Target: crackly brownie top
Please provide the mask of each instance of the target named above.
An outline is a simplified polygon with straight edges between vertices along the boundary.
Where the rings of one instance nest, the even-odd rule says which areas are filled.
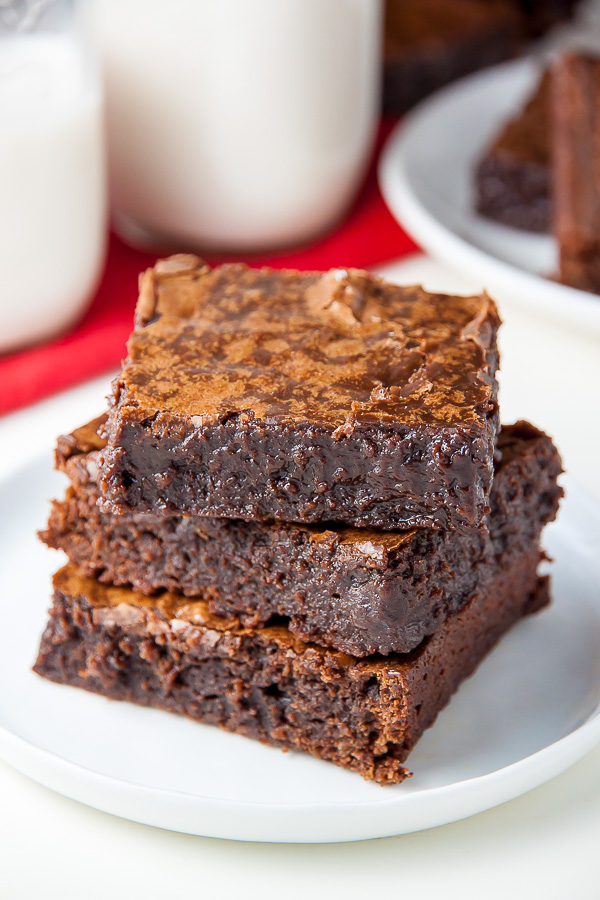
[[[335,438],[350,434],[355,427],[369,422],[410,426],[479,426],[495,409],[496,331],[500,321],[494,304],[488,296],[459,297],[427,293],[418,287],[397,287],[363,271],[339,268],[325,273],[250,268],[236,264],[212,269],[194,256],[181,255],[162,261],[142,276],[134,331],[128,343],[129,357],[114,392],[119,411],[139,421],[164,413],[189,420],[196,427],[223,422],[232,416],[274,424],[304,422],[336,430]]]
[[[486,156],[497,158],[518,158],[520,161],[534,163],[544,166],[550,165],[551,148],[550,133],[550,110],[551,76],[549,71],[544,74],[540,83],[523,108],[507,123],[490,148]]]

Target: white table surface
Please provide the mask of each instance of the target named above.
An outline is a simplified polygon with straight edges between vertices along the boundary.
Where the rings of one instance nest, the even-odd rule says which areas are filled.
[[[411,835],[355,844],[315,845],[246,844],[180,835],[120,820],[54,794],[0,763],[0,899],[4,900],[140,898],[183,896],[225,898],[336,896],[351,900],[375,891],[382,896],[490,900],[511,898],[596,900],[600,895],[597,859],[600,842],[600,747],[556,780],[516,800],[462,822]],[[499,298],[503,317],[501,403],[503,421],[524,417],[545,428],[556,439],[569,473],[600,501],[600,344],[583,333],[538,318]],[[51,446],[55,435],[88,419],[102,408],[110,379],[103,378],[70,392],[68,408],[60,396],[0,420],[0,465],[4,471]],[[386,268],[386,275],[396,280],[451,292],[476,290],[481,286],[468,283],[420,255]]]

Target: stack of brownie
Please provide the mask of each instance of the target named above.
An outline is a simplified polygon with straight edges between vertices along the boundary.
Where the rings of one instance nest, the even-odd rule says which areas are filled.
[[[44,677],[120,699],[184,714],[281,747],[306,751],[386,785],[404,780],[406,756],[458,687],[511,625],[548,602],[547,579],[538,575],[541,528],[557,514],[560,459],[550,439],[526,422],[500,429],[497,400],[497,312],[488,296],[454,297],[394,286],[364,272],[340,269],[325,273],[276,272],[231,265],[211,269],[194,256],[180,255],[161,262],[143,276],[129,355],[116,382],[108,414],[58,441],[57,464],[71,480],[64,500],[54,503],[43,541],[66,552],[70,562],[56,574],[54,602],[35,668]]]

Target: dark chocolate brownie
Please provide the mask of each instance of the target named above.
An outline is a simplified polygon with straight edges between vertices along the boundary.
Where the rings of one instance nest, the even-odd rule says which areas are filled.
[[[169,593],[153,599],[121,588],[109,588],[83,576],[71,565],[56,574],[54,603],[34,671],[56,682],[73,685],[117,699],[176,712],[281,747],[304,751],[355,771],[381,784],[399,783],[409,774],[402,764],[412,748],[460,684],[473,671],[506,630],[523,615],[540,608],[548,601],[547,582],[536,575],[539,553],[534,546],[505,566],[495,581],[409,655],[361,660],[299,641],[279,624],[262,629],[243,629],[237,621],[212,617],[201,600],[191,601]]]
[[[340,521],[360,527],[388,529],[433,525],[451,528],[479,524],[486,513],[493,472],[493,452],[498,426],[496,333],[499,321],[495,305],[488,296],[458,297],[426,293],[419,287],[397,287],[363,271],[339,269],[326,273],[282,271],[227,265],[212,269],[193,256],[180,255],[161,262],[143,275],[135,329],[128,344],[129,356],[117,381],[106,428],[107,446],[99,461],[104,510],[120,513],[132,509],[224,517],[305,522]]]
[[[554,517],[562,491],[555,482],[561,470],[560,458],[549,437],[524,422],[501,429],[487,526],[456,532],[415,529],[405,532],[374,532],[339,526],[317,526],[133,513],[115,517],[98,509],[97,456],[104,443],[97,435],[102,419],[58,440],[57,460],[72,480],[65,499],[54,504],[43,540],[52,547],[63,550],[84,573],[106,583],[130,586],[147,595],[164,589],[206,598],[211,613],[240,617],[246,627],[262,625],[274,616],[289,617],[289,629],[300,637],[362,657],[372,653],[409,652],[492,578],[502,555],[519,553],[538,542],[543,525]]]
[[[511,227],[536,232],[550,231],[553,212],[550,125],[550,73],[546,73],[525,106],[504,127],[480,160],[475,173],[477,212]]]
[[[522,15],[516,4],[503,0],[388,0],[386,8],[384,54],[384,81],[383,102],[385,111],[402,113],[434,91],[454,80],[484,67],[499,63],[514,56],[519,47],[522,21]]]
[[[554,66],[552,100],[552,132],[554,144],[554,157],[555,233],[559,249],[559,279],[566,285],[600,294],[600,58],[580,53],[567,53]]]

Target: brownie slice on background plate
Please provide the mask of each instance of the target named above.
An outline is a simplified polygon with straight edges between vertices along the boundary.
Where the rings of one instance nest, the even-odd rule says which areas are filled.
[[[196,257],[181,254],[159,263],[142,277],[135,329],[128,343],[129,355],[114,388],[99,465],[103,509],[118,514],[130,509],[246,519],[271,519],[309,523],[333,521],[386,530],[422,526],[457,528],[481,523],[487,511],[493,473],[493,455],[498,428],[496,334],[500,319],[489,296],[459,297],[427,293],[416,287],[397,287],[360,270],[336,269],[327,273],[284,271],[227,265],[212,269]]]
[[[542,77],[539,87],[522,110],[510,120],[486,151],[476,169],[476,207],[481,214],[513,227],[534,231],[553,231],[559,247],[559,280],[566,285],[600,294],[600,168],[598,114],[598,96],[600,89],[600,59],[595,55],[570,52],[561,56]]]
[[[547,71],[526,104],[502,128],[479,162],[475,171],[476,207],[480,214],[514,228],[535,232],[546,232],[551,229],[553,213],[553,191],[550,113],[551,74]]]
[[[555,234],[559,249],[559,280],[566,285],[595,293],[600,293],[600,56],[573,52],[566,54],[558,60],[553,69],[552,114],[552,133],[554,153]]]

